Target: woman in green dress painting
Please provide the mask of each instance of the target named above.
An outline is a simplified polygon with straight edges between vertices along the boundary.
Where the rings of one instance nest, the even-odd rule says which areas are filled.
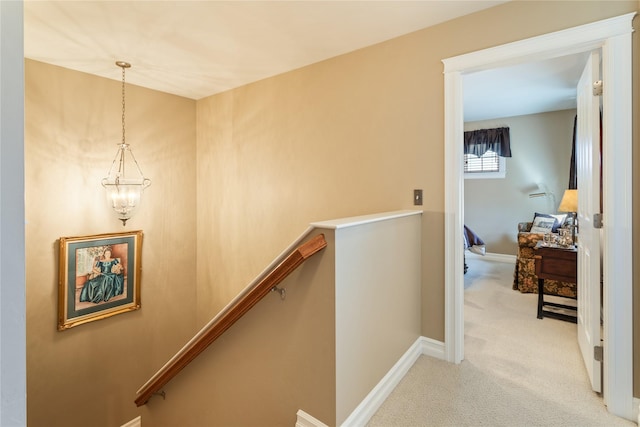
[[[124,289],[124,280],[123,267],[117,258],[112,258],[111,248],[107,247],[104,251],[103,255],[95,262],[91,277],[84,285],[81,291],[79,299],[82,302],[88,302],[99,303],[108,301],[112,298],[123,293]]]

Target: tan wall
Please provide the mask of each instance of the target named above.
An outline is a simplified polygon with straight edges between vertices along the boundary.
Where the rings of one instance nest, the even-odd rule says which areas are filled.
[[[422,315],[422,335],[438,340],[444,339],[444,230],[443,70],[441,59],[637,10],[639,2],[536,2],[516,1],[196,102],[197,130],[193,101],[132,87],[127,98],[128,138],[145,173],[154,180],[139,214],[126,227],[145,231],[142,310],[60,332],[55,331],[57,275],[55,245],[57,237],[123,230],[121,225],[104,210],[99,180],[105,174],[119,138],[119,83],[28,61],[26,71],[27,300],[29,425],[86,425],[86,420],[96,420],[96,425],[118,425],[141,413],[159,422],[150,410],[163,407],[161,401],[137,410],[133,404],[134,391],[189,338],[312,221],[412,207],[412,189],[424,188]],[[185,426],[214,416],[202,405],[185,415]],[[636,330],[635,367],[640,365],[640,339]],[[635,369],[636,395],[640,395],[640,369]],[[634,72],[635,92],[640,85],[637,66]],[[638,120],[634,120],[634,141],[638,141]],[[211,357],[196,362],[207,367]],[[638,52],[637,37],[634,33],[634,50]]]
[[[438,340],[444,340],[444,236],[443,93],[442,59],[583,24],[637,10],[637,2],[518,2],[510,3],[237,89],[198,101],[198,149],[199,171],[198,189],[199,233],[199,295],[208,295],[199,301],[199,322],[205,322],[257,273],[269,260],[311,221],[412,207],[411,193],[414,188],[424,188],[422,318],[422,335]],[[205,260],[217,260],[225,268],[204,267]],[[640,383],[640,370],[636,369],[636,384]]]
[[[442,59],[622,14],[637,9],[637,2],[535,2],[517,1],[461,18],[399,38],[198,101],[198,152],[199,172],[199,259],[220,261],[226,268],[205,267],[199,262],[199,294],[212,297],[199,300],[199,322],[209,318],[256,274],[265,263],[311,221],[412,207],[412,189],[424,188],[423,246],[422,334],[437,340],[444,340],[444,255],[443,74]]]
[[[564,192],[568,185],[573,128],[575,109],[554,112],[465,123],[465,131],[470,130],[492,128],[505,126],[510,128],[512,158],[506,158],[506,175],[504,179],[465,179],[464,183],[465,223],[485,241],[487,252],[511,255],[517,255],[517,223],[532,220],[535,212],[546,213],[556,213]],[[529,198],[530,193],[539,192],[538,184],[551,194],[547,197]]]
[[[306,262],[278,287],[286,289],[285,301],[276,293],[269,294],[172,381],[163,387],[168,400],[152,399],[142,410],[143,423],[155,426],[198,426],[207,425],[242,426],[282,426],[295,424],[295,413],[299,408],[330,425],[340,425],[419,337],[420,317],[419,297],[420,289],[420,215],[412,215],[336,229],[321,225],[311,235],[324,233],[328,246]]]
[[[195,241],[195,101],[131,86],[127,86],[127,138],[144,173],[153,180],[137,215],[124,227],[107,206],[100,181],[107,173],[121,138],[121,83],[28,60],[25,65],[25,123],[27,324],[27,350],[28,422],[30,426],[118,426],[134,418],[138,412],[134,404],[135,391],[190,338],[195,329],[196,267]],[[143,229],[141,309],[60,332],[56,331],[58,274],[57,238],[64,236],[79,236]],[[116,80],[120,74],[114,64]]]
[[[286,289],[286,298],[283,302],[278,293],[270,293],[246,314],[164,388],[168,400],[153,398],[141,410],[143,426],[165,427],[244,426],[295,426],[297,409],[301,409],[332,426],[336,415],[335,386],[335,247],[332,233],[326,233],[327,247],[309,259],[278,286]]]
[[[198,106],[198,144],[199,178],[198,187],[199,281],[199,302],[199,320],[204,323],[257,274],[283,248],[305,229],[310,222],[412,207],[412,193],[419,183],[414,170],[431,182],[442,182],[441,171],[423,167],[428,148],[418,138],[437,122],[423,119],[434,114],[424,108],[424,93],[416,94],[411,84],[394,79],[399,67],[414,81],[421,79],[420,69],[413,64],[417,59],[408,55],[399,55],[395,64],[387,60],[391,51],[375,49],[359,52],[199,101]],[[442,205],[442,192],[433,186],[424,186],[428,200],[438,199]],[[441,224],[443,215],[429,212],[436,207],[428,203],[426,216]],[[410,132],[404,127],[407,123],[412,123]],[[420,126],[420,132],[414,132],[413,125]],[[435,250],[432,256],[442,259]],[[207,260],[217,260],[209,266]]]

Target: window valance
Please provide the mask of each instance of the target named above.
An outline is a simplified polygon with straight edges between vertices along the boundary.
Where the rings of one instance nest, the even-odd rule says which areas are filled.
[[[511,157],[509,129],[507,126],[502,128],[484,129],[464,132],[464,154],[471,154],[480,157],[490,150],[494,152],[499,156],[504,157]]]

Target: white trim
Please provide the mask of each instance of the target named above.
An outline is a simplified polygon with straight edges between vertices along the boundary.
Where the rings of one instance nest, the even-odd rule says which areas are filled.
[[[358,226],[375,222],[389,220],[414,215],[422,214],[423,210],[400,210],[398,211],[386,212],[338,219],[325,221],[315,222],[310,224],[312,227],[326,229],[339,229]]]
[[[328,426],[314,417],[308,414],[302,410],[297,410],[297,419],[295,427],[328,427]]]
[[[483,257],[483,255],[476,254],[472,252],[467,252],[465,256],[469,259],[483,259],[489,261],[508,263],[514,264],[517,258],[515,255],[502,254],[496,253],[486,253]]]
[[[405,375],[422,353],[422,343],[423,337],[419,337],[414,343],[354,410],[341,425],[344,426],[364,426],[375,413]]]
[[[421,344],[422,353],[423,355],[433,357],[441,360],[445,360],[445,349],[444,342],[435,340],[425,337],[421,337],[419,340]]]
[[[444,343],[433,339],[421,336],[414,343],[354,410],[346,420],[340,425],[345,426],[364,426],[376,412],[407,373],[421,355],[429,356],[442,360],[444,359]],[[296,427],[326,427],[326,425],[312,416],[302,410],[298,410],[297,417]]]
[[[503,66],[530,62],[584,52],[599,48],[606,39],[629,33],[631,29],[631,22],[636,13],[632,12],[627,14],[539,36],[449,58],[442,61],[445,66],[445,73],[457,71],[470,72],[491,69]]]
[[[463,272],[463,247],[458,243],[463,241],[462,231],[463,227],[463,155],[462,143],[446,143],[450,141],[463,141],[463,110],[462,77],[460,72],[446,72],[444,76],[445,96],[445,210],[445,337],[445,360],[455,363],[460,363],[464,355],[464,335],[463,331],[464,317],[464,305],[457,302],[463,301],[464,297],[463,291],[464,287],[463,275],[455,272]]]
[[[628,22],[629,33],[606,39],[602,49],[602,79],[607,88],[603,92],[603,205],[604,214],[603,245],[603,273],[604,287],[603,300],[604,326],[603,330],[604,354],[604,400],[610,412],[629,419],[633,417],[633,300],[632,290],[633,278],[632,270],[633,260],[632,234],[633,229],[632,214],[633,195],[632,188],[632,61],[631,22]]]
[[[463,117],[462,74],[475,71],[599,49],[603,49],[603,78],[606,88],[603,97],[605,116],[603,123],[603,146],[605,163],[603,167],[605,221],[603,251],[605,283],[617,283],[616,287],[606,287],[604,298],[605,324],[605,349],[604,398],[610,413],[633,420],[633,361],[632,306],[631,289],[632,285],[631,162],[632,99],[631,94],[631,38],[633,13],[617,17],[443,60],[445,71],[444,77],[445,99],[445,347],[446,360],[458,363],[463,359],[464,329],[462,282],[463,273],[461,235],[464,208],[462,176],[461,172]]]
[[[634,397],[633,402],[633,407],[634,411],[633,418],[639,426],[640,424],[640,399]]]
[[[141,416],[139,416],[134,419],[128,422],[121,426],[122,427],[141,427],[142,425],[141,420]]]

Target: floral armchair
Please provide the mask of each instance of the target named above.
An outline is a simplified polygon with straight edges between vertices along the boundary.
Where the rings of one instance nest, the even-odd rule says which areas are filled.
[[[543,234],[531,232],[532,222],[523,222],[518,224],[518,250],[514,274],[513,289],[525,293],[537,293],[538,289],[538,278],[535,273],[534,248],[539,240],[543,240]],[[545,290],[545,294],[576,298],[577,294],[577,285],[574,283],[570,283],[547,279],[544,284]]]

